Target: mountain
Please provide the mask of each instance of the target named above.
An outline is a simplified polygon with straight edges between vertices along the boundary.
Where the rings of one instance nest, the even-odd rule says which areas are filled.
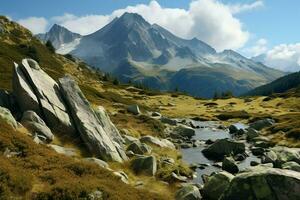
[[[94,33],[74,39],[72,42],[61,44],[61,47],[57,49],[58,53],[64,54],[68,53],[83,60],[88,64],[101,70],[110,73],[119,78],[122,82],[126,82],[130,81],[145,85],[150,88],[162,90],[172,90],[176,88],[195,96],[204,97],[212,97],[216,91],[221,92],[230,90],[237,95],[244,93],[256,87],[267,83],[274,80],[279,77],[284,75],[284,73],[266,66],[262,64],[246,58],[232,50],[226,50],[217,54],[215,49],[202,41],[195,38],[189,40],[180,38],[170,32],[157,24],[150,25],[142,16],[134,13],[125,13]]]
[[[54,24],[51,29],[47,33],[43,34],[40,34],[36,35],[39,39],[45,43],[46,42],[49,40],[50,40],[55,48],[56,49],[63,48],[63,44],[69,43],[74,41],[76,39],[80,38],[81,36],[80,34],[74,33],[70,31],[64,27],[56,24]]]
[[[270,95],[274,93],[282,93],[286,92],[290,90],[295,90],[299,91],[300,83],[300,72],[295,72],[297,73],[293,73],[280,78],[268,84],[261,86],[250,91],[245,94],[247,96],[253,96],[266,95]]]

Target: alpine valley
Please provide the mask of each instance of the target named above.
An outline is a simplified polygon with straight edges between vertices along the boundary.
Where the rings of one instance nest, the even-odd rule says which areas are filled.
[[[210,98],[216,93],[231,91],[234,95],[239,95],[252,89],[270,82],[286,74],[285,73],[268,67],[260,63],[247,58],[232,50],[225,50],[222,52],[217,52],[214,48],[200,40],[195,38],[189,40],[180,38],[170,32],[157,24],[150,24],[140,15],[133,13],[126,13],[116,18],[108,24],[99,30],[91,34],[83,36],[72,32],[61,26],[56,24],[47,33],[37,35],[37,37],[46,43],[50,39],[58,54],[69,54],[84,61],[89,65],[99,69],[104,72],[109,73],[116,77],[124,83],[130,81],[154,89],[165,91],[171,91],[176,90],[187,93],[194,96]]]

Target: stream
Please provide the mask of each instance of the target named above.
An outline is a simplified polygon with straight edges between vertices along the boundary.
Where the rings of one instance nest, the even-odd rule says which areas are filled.
[[[200,146],[192,148],[182,149],[183,160],[190,164],[209,164],[203,169],[197,168],[196,172],[196,176],[193,180],[193,182],[203,184],[202,180],[201,175],[206,174],[204,175],[209,175],[213,172],[217,172],[223,170],[219,167],[212,166],[216,162],[213,160],[209,160],[202,154],[202,150],[209,145],[201,144]],[[210,139],[214,141],[218,139],[230,138],[234,139],[228,130],[223,130],[218,128],[220,124],[217,122],[209,121],[211,122],[206,122],[192,121],[195,125],[201,127],[196,129],[195,128],[196,134],[191,138],[195,140],[206,141]],[[240,171],[244,169],[249,167],[251,161],[255,161],[260,163],[260,159],[252,154],[247,148],[249,145],[247,142],[246,147],[246,151],[249,156],[244,160],[237,163]],[[242,124],[237,124],[241,127],[245,125]]]

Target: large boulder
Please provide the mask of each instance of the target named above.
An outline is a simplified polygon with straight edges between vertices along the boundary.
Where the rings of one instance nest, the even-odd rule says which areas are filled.
[[[43,120],[33,111],[27,111],[25,112],[24,112],[21,120],[21,124],[29,130],[33,136],[37,136],[38,138],[42,140],[44,138],[47,140],[43,142],[51,142],[54,138],[54,136],[51,131],[47,126]]]
[[[293,161],[288,161],[290,162],[287,162],[283,164],[282,165],[282,169],[286,169],[295,171],[300,172],[300,165],[297,163]]]
[[[252,167],[252,169],[242,173],[238,174],[231,182],[229,186],[220,199],[221,200],[247,199],[254,199],[261,200],[265,199],[272,200],[296,200],[300,199],[300,173],[298,172],[287,170],[263,167]]]
[[[200,193],[199,188],[198,188],[195,186],[190,184],[190,185],[183,186],[183,187],[176,192],[175,197],[176,200],[201,200],[202,198],[201,194]]]
[[[160,119],[162,123],[168,124],[174,126],[178,125],[176,124],[178,123],[176,119],[172,119],[165,117],[161,117],[161,119]]]
[[[140,138],[140,141],[144,143],[151,144],[149,145],[154,145],[159,147],[175,149],[175,145],[170,141],[166,139],[161,139],[148,135],[149,136],[144,136]]]
[[[272,163],[275,165],[273,166],[279,167],[284,163],[291,161],[293,161],[299,164],[300,164],[300,149],[298,148],[291,148],[280,146],[276,146],[272,148],[267,152],[266,152],[262,159],[262,162],[265,163]]]
[[[223,171],[220,172],[216,173],[215,173],[207,178],[207,180],[204,185],[202,192],[203,196],[205,199],[214,200],[218,200],[223,193],[227,188],[230,183],[234,177],[233,175],[227,172]]]
[[[16,121],[12,114],[11,113],[7,108],[1,107],[0,108],[0,119],[1,119],[9,124],[14,128],[18,128],[16,127],[18,126]]]
[[[105,108],[101,106],[98,106],[95,110],[95,114],[96,114],[102,126],[106,133],[110,135],[111,138],[113,138],[113,140],[120,144],[122,144],[125,142],[121,135],[120,135],[119,131],[116,127],[111,121],[109,116],[105,110]]]
[[[15,63],[13,78],[13,93],[16,97],[16,100],[22,112],[29,110],[36,112],[40,116],[41,116],[46,123],[52,130],[56,132],[71,133],[75,133],[71,118],[69,117],[67,109],[65,105],[58,86],[56,82],[48,75],[41,69],[37,62],[31,59],[23,59],[21,64],[19,65]]]
[[[124,151],[121,146],[117,146],[116,144],[110,136],[110,134],[106,133],[103,127],[102,128],[102,123],[83,94],[75,81],[69,76],[66,76],[58,80],[63,95],[70,109],[70,114],[74,120],[74,123],[81,137],[85,144],[89,149],[91,153],[102,159],[106,161],[115,161],[122,162],[125,155]]]
[[[206,148],[202,150],[202,152],[207,158],[216,159],[223,159],[224,156],[235,155],[239,154],[240,153],[244,153],[245,151],[245,144],[242,142],[240,142],[229,139],[225,138],[227,139],[221,139],[217,140],[212,144]]]
[[[151,153],[151,147],[150,147],[144,143],[138,142],[133,142],[127,147],[127,151],[131,151],[136,154],[140,154],[141,155]]]
[[[258,131],[253,128],[249,128],[246,133],[247,140],[251,140],[250,141],[254,138],[258,137],[260,133],[258,132],[260,131]]]
[[[153,156],[138,156],[132,160],[131,163],[131,167],[136,174],[138,174],[142,173],[148,175],[153,176],[156,174],[157,168],[157,161],[155,157]]]
[[[275,122],[273,119],[266,118],[266,119],[259,120],[254,122],[250,124],[250,128],[252,128],[256,130],[260,130],[264,128],[272,126]]]
[[[177,126],[175,129],[174,127],[173,134],[176,134],[182,137],[186,137],[190,138],[194,136],[195,134],[195,130],[192,128],[185,125],[181,125]]]

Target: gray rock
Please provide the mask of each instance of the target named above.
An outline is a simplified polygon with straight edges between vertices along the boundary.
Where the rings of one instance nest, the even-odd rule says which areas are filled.
[[[298,172],[287,170],[263,167],[252,167],[253,170],[240,173],[232,180],[229,186],[220,199],[221,200],[246,199],[252,199],[285,200],[296,200],[300,199],[300,173]]]
[[[233,175],[227,172],[223,171],[214,174],[208,177],[204,185],[202,192],[204,198],[207,199],[214,200],[218,200],[220,197],[224,192],[234,177]]]
[[[126,155],[121,146],[116,146],[117,143],[114,143],[113,138],[110,138],[111,135],[105,132],[98,117],[85,97],[74,80],[70,76],[66,76],[63,78],[59,79],[59,84],[61,88],[61,91],[70,109],[70,113],[73,119],[74,119],[74,123],[81,137],[85,144],[91,152],[101,159],[108,161],[113,161],[122,162],[124,158],[122,157]]]
[[[109,116],[105,110],[105,108],[101,106],[98,106],[95,110],[95,114],[96,114],[105,132],[115,141],[120,144],[122,144],[125,142],[115,125],[111,121]]]
[[[220,139],[218,140],[208,147],[202,150],[202,152],[206,157],[216,159],[221,159],[225,156],[234,155],[236,155],[240,153],[244,153],[245,151],[245,143],[236,141],[229,139]]]
[[[15,119],[11,113],[7,108],[1,107],[0,108],[0,118],[9,124],[14,128],[16,129],[18,127],[17,123]]]
[[[295,171],[300,172],[300,165],[297,163],[293,161],[288,161],[290,162],[287,162],[283,164],[282,165],[282,169],[286,169]]]
[[[176,192],[175,197],[176,200],[201,200],[202,198],[202,197],[199,190],[196,186],[192,185],[187,185],[183,187]]]
[[[51,142],[54,138],[54,136],[50,129],[47,126],[43,120],[33,111],[28,111],[24,112],[21,120],[21,124],[29,130],[33,136],[37,135],[41,140],[40,136],[44,136],[45,138],[45,142]]]
[[[173,130],[174,134],[180,135],[182,137],[186,137],[190,138],[194,136],[195,135],[195,131],[194,129],[184,125],[180,125],[178,126]]]
[[[262,159],[262,163],[273,163],[275,167],[279,167],[283,164],[287,162],[293,161],[299,164],[300,164],[300,150],[297,148],[291,148],[280,146],[276,146],[272,148],[271,148],[269,152],[266,152]]]
[[[104,161],[96,158],[90,157],[92,158],[84,158],[84,160],[89,162],[94,163],[103,168],[104,168],[108,169],[109,167],[109,165]]]
[[[138,142],[139,140],[139,139],[129,135],[123,135],[123,136],[125,143],[126,145],[127,143],[127,145],[132,143],[133,142]]]
[[[252,128],[256,130],[260,130],[264,128],[272,126],[275,122],[273,119],[270,119],[269,118],[265,119],[259,120],[250,124],[250,128]]]
[[[139,115],[140,113],[139,106],[137,105],[130,105],[127,107],[127,111],[135,115]]]
[[[122,171],[117,171],[119,172],[113,172],[114,175],[120,178],[120,180],[124,183],[129,184],[129,179],[126,173]]]
[[[161,114],[158,112],[152,112],[152,116],[155,117],[161,117]]]
[[[239,169],[235,162],[235,160],[231,157],[225,157],[222,163],[222,169],[232,174],[238,173],[239,171]]]
[[[68,148],[52,144],[48,145],[57,152],[57,153],[72,157],[75,156],[77,156],[76,150],[72,148]]]
[[[138,174],[142,173],[148,175],[153,176],[156,174],[157,168],[157,161],[155,157],[153,156],[138,156],[132,160],[131,163],[131,167],[136,174]]]
[[[166,139],[161,139],[151,136],[147,135],[149,136],[144,136],[140,138],[140,141],[144,143],[151,144],[149,145],[154,145],[160,147],[166,148],[175,149],[175,145],[170,141]]]
[[[139,155],[147,154],[151,153],[151,147],[150,147],[144,143],[137,142],[133,142],[127,147],[127,151],[131,151],[136,154],[141,154]]]
[[[178,120],[168,118],[166,117],[161,117],[161,119],[160,119],[162,123],[168,124],[174,126],[176,126],[178,122],[176,121]]]
[[[88,196],[88,200],[104,200],[105,199],[102,191],[96,190],[98,191],[95,191],[89,194]]]
[[[264,148],[258,147],[252,147],[251,150],[252,154],[256,156],[260,156],[264,154],[265,150]]]
[[[20,66],[15,63],[13,78],[13,92],[16,97],[16,100],[22,112],[29,110],[36,112],[40,116],[41,116],[46,123],[50,129],[56,132],[61,132],[71,134],[76,132],[72,124],[72,121],[68,114],[68,112],[63,100],[60,94],[59,88],[56,82],[49,76],[39,67],[38,63],[31,59],[23,59]]]
[[[252,128],[249,128],[246,133],[247,139],[248,140],[252,140],[254,138],[259,136],[259,131],[256,130]]]

